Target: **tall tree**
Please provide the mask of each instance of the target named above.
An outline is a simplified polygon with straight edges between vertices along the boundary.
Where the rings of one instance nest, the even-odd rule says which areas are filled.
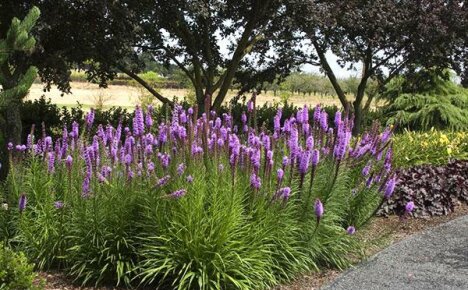
[[[377,79],[382,87],[400,73],[422,67],[439,68],[441,72],[444,68],[451,67],[460,73],[464,73],[464,61],[462,55],[466,56],[467,22],[468,16],[464,1],[423,0],[419,1],[405,0],[392,1],[386,0],[354,0],[342,1],[338,0],[322,1],[315,0],[301,1],[293,1],[289,3],[295,7],[296,23],[306,35],[314,49],[314,53],[310,62],[320,66],[329,78],[343,106],[353,112],[355,117],[354,134],[358,133],[366,107],[363,103],[366,86],[371,78]],[[338,56],[340,66],[360,67],[361,73],[357,90],[351,103],[347,99],[345,93],[325,55],[327,51],[331,51]]]
[[[255,79],[257,83],[261,83],[265,80],[272,80],[278,75],[287,74],[291,68],[298,64],[299,49],[293,45],[299,41],[293,37],[289,12],[281,0],[269,0],[249,1],[229,0],[225,1],[213,0],[202,1],[198,0],[187,1],[177,0],[146,1],[139,13],[142,14],[141,26],[144,36],[138,46],[144,51],[152,54],[158,59],[167,63],[175,63],[182,69],[192,82],[195,89],[197,101],[201,108],[206,96],[213,96],[213,108],[219,108],[235,78],[244,84],[248,81],[241,76],[249,75],[250,80]]]
[[[34,50],[36,43],[35,37],[31,36],[31,31],[39,17],[40,13],[38,7],[33,7],[22,21],[17,18],[13,18],[10,26],[4,37],[0,39],[0,108],[4,109],[6,117],[6,127],[5,129],[7,141],[11,141],[17,144],[21,142],[21,136],[22,126],[19,108],[23,99],[27,94],[31,86],[37,75],[37,68],[33,66],[24,67],[25,61],[19,64],[14,62],[14,58],[23,57],[27,57]]]

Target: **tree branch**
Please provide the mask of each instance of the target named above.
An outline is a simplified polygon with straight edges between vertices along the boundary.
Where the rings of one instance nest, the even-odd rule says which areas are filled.
[[[136,74],[131,71],[123,66],[117,64],[117,68],[130,77],[136,81],[146,89],[152,94],[159,100],[164,103],[168,104],[172,106],[173,102],[168,99],[160,94],[154,89],[146,82]]]
[[[349,106],[349,104],[346,98],[346,96],[344,92],[339,84],[337,79],[334,73],[327,60],[324,52],[320,47],[317,41],[313,35],[311,38],[314,47],[319,57],[320,63],[322,67],[327,75],[332,85],[336,92],[341,103],[345,110],[347,110]]]

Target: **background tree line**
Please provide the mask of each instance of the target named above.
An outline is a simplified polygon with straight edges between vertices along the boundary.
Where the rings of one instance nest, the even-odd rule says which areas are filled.
[[[3,66],[3,70],[14,68],[11,83],[17,82],[32,65],[36,67],[46,89],[55,84],[66,93],[71,89],[69,83],[72,68],[84,69],[88,80],[104,86],[119,73],[124,73],[137,82],[156,98],[164,103],[172,104],[170,100],[137,74],[145,68],[145,59],[152,59],[168,69],[175,65],[185,75],[195,90],[196,100],[201,112],[207,102],[213,109],[219,109],[229,89],[235,85],[241,93],[263,89],[271,83],[281,84],[285,78],[304,64],[311,64],[319,67],[328,78],[344,109],[355,116],[354,134],[360,131],[362,120],[375,94],[369,94],[366,102],[364,97],[370,81],[375,80],[378,91],[398,75],[410,75],[424,67],[441,73],[449,67],[461,76],[462,84],[467,85],[466,59],[467,53],[468,14],[465,2],[448,0],[398,1],[379,0],[373,1],[259,0],[255,1],[143,0],[53,0],[49,1],[31,0],[8,0],[0,2],[0,38],[5,37],[14,17],[22,19],[35,4],[43,14],[31,32],[37,41],[34,51],[15,50]],[[341,66],[361,71],[355,81],[358,87],[351,92],[338,80],[325,54],[329,51],[334,52]],[[17,119],[11,111],[7,110],[7,119]],[[13,136],[19,136],[19,132],[12,132]]]

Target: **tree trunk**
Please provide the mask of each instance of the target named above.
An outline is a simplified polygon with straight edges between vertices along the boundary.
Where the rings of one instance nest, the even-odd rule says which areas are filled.
[[[363,111],[361,105],[361,103],[356,100],[353,102],[354,120],[354,126],[352,132],[353,135],[356,136],[361,132],[362,121],[363,117]]]
[[[22,128],[21,118],[20,113],[20,104],[17,100],[8,102],[6,109],[6,113],[5,111],[6,119],[6,141],[15,144],[21,144]]]

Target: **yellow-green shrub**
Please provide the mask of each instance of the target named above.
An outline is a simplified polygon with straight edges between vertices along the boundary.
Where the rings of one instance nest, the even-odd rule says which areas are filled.
[[[468,132],[464,131],[456,132],[432,130],[425,132],[414,132],[406,130],[401,134],[394,136],[394,154],[395,158],[394,163],[396,167],[408,167],[423,164],[434,164],[436,165],[445,164],[452,159],[468,159]]]

